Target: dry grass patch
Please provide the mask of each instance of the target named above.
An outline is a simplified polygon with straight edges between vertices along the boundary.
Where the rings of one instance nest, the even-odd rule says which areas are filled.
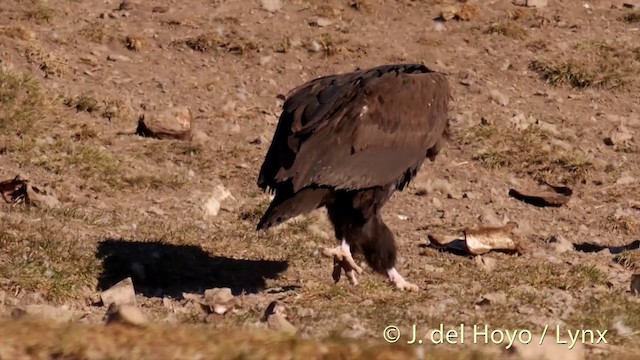
[[[31,4],[30,8],[24,12],[25,20],[32,21],[38,24],[44,23],[49,23],[53,18],[56,12],[56,10],[45,5],[42,1],[38,0],[30,0]]]
[[[27,75],[15,73],[5,69],[0,69],[0,129],[4,132],[19,133],[23,133],[31,129],[40,120],[44,117],[51,108],[51,103],[42,92],[37,81]]]
[[[79,30],[78,35],[79,35],[92,42],[99,44],[104,44],[113,40],[115,38],[112,34],[113,31],[107,28],[103,23],[99,22],[92,22]]]
[[[249,329],[239,330],[219,329],[209,326],[179,325],[159,325],[144,329],[140,329],[115,325],[111,326],[74,324],[70,325],[57,324],[34,319],[26,319],[19,321],[8,321],[0,324],[0,335],[3,339],[0,354],[3,358],[58,359],[85,359],[90,360],[124,358],[133,359],[193,359],[205,354],[208,359],[376,359],[389,359],[406,360],[413,359],[434,360],[491,359],[489,355],[483,355],[476,351],[458,351],[454,349],[430,349],[421,356],[416,352],[416,347],[403,344],[388,344],[381,341],[366,341],[341,338],[321,340],[307,339],[262,329]]]
[[[487,168],[492,169],[506,168],[515,173],[549,181],[567,182],[571,183],[584,182],[588,176],[592,166],[591,162],[587,159],[585,154],[575,149],[567,150],[550,143],[550,135],[534,125],[522,131],[506,127],[497,128],[493,125],[487,124],[480,124],[470,129],[463,137],[462,144],[468,144],[472,143],[481,150],[472,158]]]
[[[31,40],[35,37],[34,33],[26,29],[22,26],[0,26],[0,36],[4,36],[8,37],[12,39],[17,39],[26,41],[27,40]]]
[[[37,65],[38,69],[44,72],[45,78],[52,77],[61,77],[68,72],[68,60],[66,57],[55,52],[50,52],[46,50],[37,43],[30,43],[25,53],[27,60],[31,63]]]
[[[597,40],[587,40],[575,43],[571,50],[559,59],[541,59],[532,61],[529,65],[530,69],[538,73],[546,82],[555,86],[567,84],[574,88],[604,88],[609,89],[624,86],[636,81],[640,68],[635,58],[638,51],[637,48],[629,48],[626,44]]]
[[[80,112],[86,112],[92,114],[96,114],[104,118],[111,120],[120,116],[125,110],[125,105],[123,101],[119,100],[105,99],[107,100],[99,100],[92,94],[87,93],[76,96],[64,98],[63,104]]]
[[[86,290],[95,286],[95,277],[97,273],[97,264],[93,254],[93,250],[86,240],[76,234],[70,234],[66,228],[69,224],[69,219],[54,213],[47,213],[41,211],[32,215],[39,216],[40,222],[28,214],[20,220],[11,219],[7,217],[2,218],[6,228],[0,231],[0,247],[3,251],[0,255],[0,278],[6,279],[7,283],[2,287],[13,293],[21,291],[36,292],[41,295],[47,300],[58,303],[81,296]]]

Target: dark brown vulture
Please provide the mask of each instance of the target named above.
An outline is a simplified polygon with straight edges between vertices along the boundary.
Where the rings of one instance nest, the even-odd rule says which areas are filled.
[[[358,284],[354,272],[361,274],[362,270],[352,258],[351,251],[362,254],[374,271],[387,276],[398,289],[417,290],[417,286],[406,281],[395,268],[397,252],[393,234],[381,217],[381,209],[396,190],[402,191],[416,174],[427,157],[433,162],[448,138],[448,105],[451,97],[449,84],[445,75],[431,70],[420,64],[387,65],[314,79],[290,91],[285,101],[274,136],[258,177],[258,187],[276,194],[257,226],[257,230],[264,230],[297,216],[325,206],[340,246],[325,250],[325,255],[334,257],[333,279],[337,282],[343,269],[353,285]]]

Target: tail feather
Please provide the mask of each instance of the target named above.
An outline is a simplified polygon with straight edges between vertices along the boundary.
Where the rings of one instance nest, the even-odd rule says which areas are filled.
[[[281,192],[277,191],[275,197],[258,224],[256,230],[265,230],[269,228],[280,224],[292,218],[312,211],[324,205],[324,204],[331,192],[328,188],[305,188],[294,194]]]

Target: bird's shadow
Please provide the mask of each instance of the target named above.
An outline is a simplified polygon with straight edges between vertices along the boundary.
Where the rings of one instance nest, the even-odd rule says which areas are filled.
[[[98,280],[98,290],[102,291],[131,276],[136,293],[149,297],[160,297],[169,296],[178,299],[182,298],[182,293],[202,293],[207,289],[218,287],[228,287],[235,294],[259,292],[265,288],[267,279],[274,279],[288,268],[288,262],[282,261],[236,259],[225,257],[211,256],[198,247],[191,245],[175,245],[158,242],[144,242],[119,239],[105,239],[99,243],[95,256],[102,261],[102,272]]]

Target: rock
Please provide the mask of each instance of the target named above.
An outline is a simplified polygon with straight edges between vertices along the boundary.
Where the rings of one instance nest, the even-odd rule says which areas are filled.
[[[633,138],[632,133],[625,126],[620,124],[615,127],[604,140],[605,145],[609,146],[622,147],[626,146]]]
[[[331,25],[332,23],[331,21],[325,18],[321,18],[321,17],[310,22],[310,24],[311,26],[324,27]]]
[[[297,334],[297,329],[286,319],[286,315],[284,312],[284,307],[273,300],[269,305],[266,310],[264,316],[264,320],[266,321],[269,328],[276,331],[279,331],[291,334]]]
[[[481,215],[478,218],[481,223],[488,226],[500,226],[504,225],[503,221],[499,219],[495,212],[491,210],[487,209],[485,209]]]
[[[618,319],[618,320],[614,321],[612,325],[612,328],[619,336],[626,337],[634,335],[635,333],[632,329],[624,324],[622,320]]]
[[[103,305],[108,307],[113,304],[120,305],[136,305],[135,291],[131,277],[129,277],[119,282],[107,290],[101,292],[100,297],[102,301]]]
[[[228,206],[223,206],[223,203],[227,203],[227,199],[230,202],[235,202],[236,200],[234,196],[222,185],[220,184],[215,187],[213,192],[207,201],[205,202],[204,207],[207,216],[216,217],[221,209],[230,209],[232,205],[228,204],[224,204]]]
[[[475,256],[475,258],[474,259],[479,268],[489,273],[495,270],[497,263],[495,259],[490,257],[482,256]]]
[[[111,54],[107,56],[107,60],[110,61],[118,61],[129,62],[132,60],[128,57],[123,55],[113,54]]]
[[[159,111],[141,115],[138,122],[138,126],[136,133],[141,136],[150,137],[161,139],[169,139],[190,140],[192,137],[192,115],[189,107],[174,107],[163,111]]]
[[[507,298],[504,292],[496,292],[494,293],[489,293],[482,296],[480,300],[475,304],[479,306],[494,305],[503,305],[507,303]]]
[[[494,102],[502,106],[506,106],[509,104],[509,100],[508,96],[495,89],[489,92],[489,99]]]
[[[637,180],[635,178],[628,174],[625,174],[616,180],[615,184],[620,186],[629,185],[635,183]]]
[[[535,118],[531,116],[527,117],[526,118],[524,114],[521,113],[516,114],[518,115],[513,116],[510,120],[510,121],[515,127],[518,131],[522,131],[527,129],[528,128],[532,125],[536,123],[536,119]]]
[[[12,179],[0,182],[0,193],[5,202],[10,203],[26,203],[26,204],[41,208],[54,208],[58,206],[60,202],[56,197],[52,195],[52,190],[50,189],[36,187],[32,185],[30,180],[21,175],[18,175]]]
[[[548,2],[548,0],[527,0],[526,2],[526,6],[529,7],[534,7],[538,8],[547,6]]]
[[[210,304],[225,304],[233,300],[234,297],[230,288],[213,288],[205,291],[204,296],[206,302]]]
[[[282,9],[282,4],[281,0],[261,0],[261,7],[265,10],[269,12],[274,13]]]
[[[140,310],[140,309],[133,305],[127,304],[118,305],[114,304],[111,304],[108,309],[106,315],[106,324],[113,324],[117,323],[139,327],[146,327],[148,323],[146,318]]]
[[[574,251],[574,244],[566,239],[561,235],[554,235],[548,239],[548,243],[550,248],[554,251],[558,253],[563,253],[569,251]]]
[[[167,6],[156,6],[152,8],[152,12],[155,13],[166,13],[169,11],[169,7]]]
[[[314,53],[319,52],[322,50],[322,46],[316,41],[314,40],[309,43],[308,48],[309,51]]]
[[[48,305],[42,304],[44,305],[28,305],[21,307],[15,308],[12,312],[12,318],[19,318],[23,316],[31,316],[38,317],[58,322],[70,322],[74,314],[73,311],[66,308],[58,308]]]
[[[147,212],[160,216],[164,216],[165,214],[165,212],[161,209],[155,206],[152,206],[148,208]]]
[[[129,11],[134,9],[134,6],[132,2],[127,0],[123,0],[119,5],[118,9],[116,10],[123,11]]]
[[[633,274],[631,278],[630,290],[632,294],[636,295],[640,295],[640,273],[635,273],[637,274]]]

